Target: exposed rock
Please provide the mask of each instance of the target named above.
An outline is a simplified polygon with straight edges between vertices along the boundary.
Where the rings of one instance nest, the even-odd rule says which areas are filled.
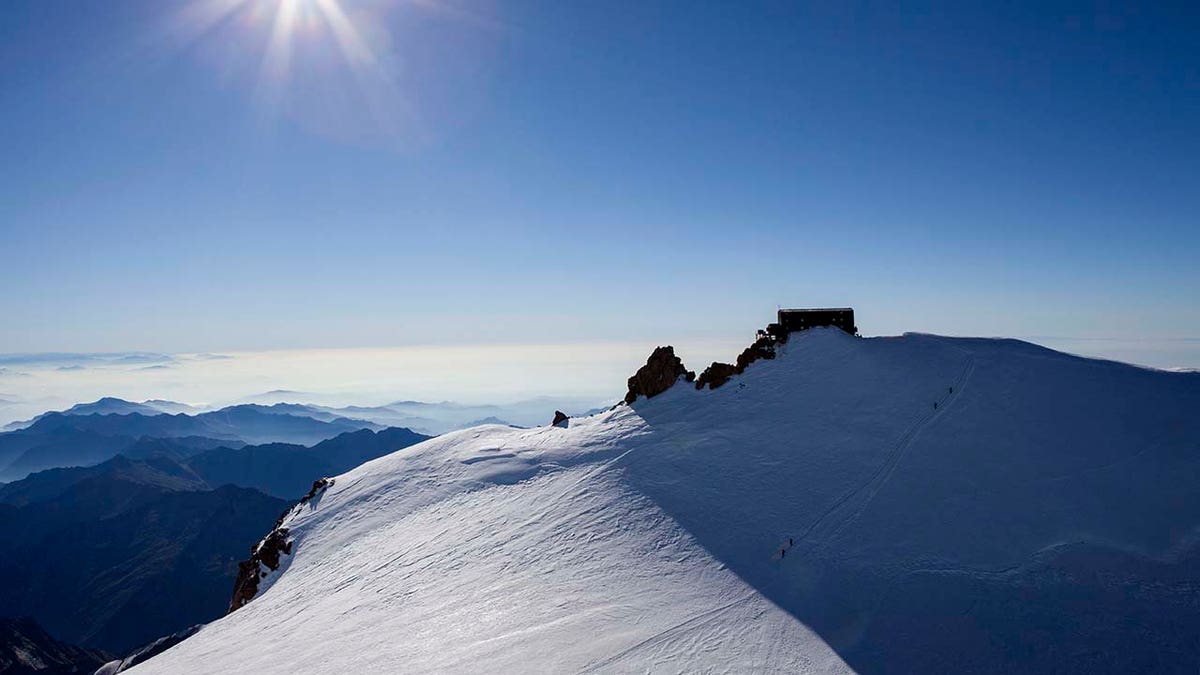
[[[737,357],[736,364],[738,374],[744,373],[745,368],[755,361],[762,359],[774,359],[776,355],[773,345],[772,339],[768,337],[759,337],[752,345],[748,347]]]
[[[778,341],[770,335],[760,331],[759,337],[737,357],[736,364],[714,362],[704,371],[696,381],[696,389],[703,389],[706,385],[711,389],[717,388],[726,382],[732,376],[742,374],[749,365],[760,359],[773,359],[777,356],[774,347]]]
[[[740,374],[752,363],[761,359],[772,359],[776,357],[775,345],[784,341],[768,331],[759,331],[756,340],[737,357],[735,364],[714,362],[696,379],[694,372],[687,371],[670,346],[656,348],[645,365],[628,381],[628,392],[623,400],[627,403],[632,403],[640,396],[652,397],[668,389],[683,375],[689,383],[694,381],[697,389],[709,388],[714,389],[727,382],[730,377]]]
[[[231,613],[246,604],[257,594],[260,583],[269,573],[279,569],[282,555],[291,555],[292,543],[288,537],[289,529],[282,526],[286,519],[301,506],[316,503],[323,492],[335,482],[332,478],[322,478],[314,482],[308,494],[303,497],[296,506],[289,509],[280,516],[271,532],[262,540],[252,548],[249,559],[239,562],[239,569],[232,598],[227,613]]]
[[[306,504],[315,498],[318,494],[328,487],[333,485],[334,481],[333,478],[325,477],[314,482],[310,490],[305,496],[300,499],[299,504]],[[277,523],[277,527],[281,523]]]
[[[552,426],[559,427],[559,426],[566,427],[570,418],[569,416],[562,412],[556,410],[555,413],[554,418],[552,422]]]
[[[677,382],[680,376],[684,376],[687,382],[692,382],[695,378],[695,373],[686,369],[681,361],[675,354],[672,346],[658,346],[653,352],[648,360],[628,381],[628,391],[624,399],[627,404],[631,404],[640,396],[651,398],[667,390]]]
[[[257,594],[260,581],[267,576],[268,572],[278,570],[282,554],[291,554],[292,547],[287,528],[278,528],[273,530],[257,545],[252,550],[249,560],[239,562],[239,571],[228,613],[231,613],[248,603]]]
[[[259,562],[273,572],[279,568],[281,554],[291,554],[291,542],[288,536],[288,528],[280,528],[271,532],[264,540],[258,550]]]
[[[709,367],[705,369],[696,381],[696,389],[702,389],[707,385],[710,389],[714,389],[722,385],[731,377],[739,373],[737,366],[725,363],[717,362],[713,362]]]

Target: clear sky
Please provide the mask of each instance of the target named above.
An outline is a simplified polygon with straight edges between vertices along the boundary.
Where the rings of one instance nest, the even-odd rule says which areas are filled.
[[[1103,355],[1109,340],[1145,346],[1140,363],[1200,367],[1200,6],[1193,2],[1134,9],[1119,3],[907,3],[904,12],[875,2],[530,2],[295,0],[6,0],[0,14],[0,352],[209,351],[381,347],[428,344],[567,344],[589,340],[654,343],[742,340],[783,306],[854,306],[866,335],[911,331],[1086,341]]]

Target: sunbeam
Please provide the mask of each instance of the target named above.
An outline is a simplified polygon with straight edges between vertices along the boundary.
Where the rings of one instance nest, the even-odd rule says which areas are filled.
[[[429,124],[444,123],[445,109],[459,107],[444,100],[449,91],[471,91],[457,86],[453,79],[471,71],[456,65],[470,61],[486,41],[477,39],[478,32],[495,33],[500,23],[479,13],[429,0],[398,2],[350,2],[346,0],[188,0],[172,17],[164,37],[176,50],[189,49],[194,45],[227,75],[247,74],[257,116],[265,128],[273,128],[280,117],[288,117],[310,129],[341,138],[372,138],[403,147],[430,137]],[[425,70],[400,69],[406,62],[399,50],[416,53]],[[435,25],[439,23],[454,25],[475,36],[457,32],[462,41],[446,42],[448,33]],[[424,21],[395,21],[401,12],[411,12]],[[437,71],[428,71],[428,64],[437,64]],[[403,39],[393,33],[403,29]],[[423,31],[423,24],[436,30]]]
[[[332,32],[348,64],[352,66],[375,66],[376,58],[353,25],[341,7],[337,0],[315,0],[317,6]]]

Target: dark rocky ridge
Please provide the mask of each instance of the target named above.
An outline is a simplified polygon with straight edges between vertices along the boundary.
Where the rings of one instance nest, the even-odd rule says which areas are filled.
[[[706,387],[714,389],[722,385],[731,377],[740,373],[735,366],[727,363],[719,362],[714,362],[705,369],[697,379],[696,384],[696,389],[702,389]]]
[[[640,396],[650,398],[667,390],[677,382],[681,375],[689,382],[695,382],[696,389],[715,389],[729,380],[732,376],[741,374],[754,362],[763,359],[773,359],[777,356],[776,345],[787,342],[787,333],[770,333],[760,330],[756,340],[739,354],[734,364],[714,362],[696,378],[695,373],[687,370],[670,345],[657,347],[646,362],[628,381],[628,391],[624,399],[625,404],[632,404]]]
[[[764,334],[757,338],[755,342],[744,350],[737,358],[734,365],[718,362],[712,363],[700,376],[696,382],[697,389],[702,389],[707,385],[710,389],[714,389],[727,382],[730,377],[742,374],[749,365],[760,359],[774,359],[776,355],[775,347],[776,339]]]
[[[257,594],[260,583],[269,573],[279,570],[282,555],[291,555],[292,547],[288,528],[282,526],[288,516],[301,507],[317,500],[324,490],[333,484],[333,479],[328,477],[314,481],[309,493],[304,496],[295,507],[290,508],[280,515],[271,532],[258,543],[252,547],[250,557],[238,563],[238,574],[230,604],[227,613],[232,613],[252,600]]]
[[[281,556],[286,554],[290,555],[292,548],[291,542],[288,538],[289,529],[277,526],[260,542],[252,549],[250,558],[239,563],[239,571],[230,605],[227,613],[231,613],[246,604],[257,595],[259,584],[268,575],[268,571],[276,571],[279,567]]]
[[[686,369],[680,359],[675,354],[672,346],[658,346],[652,353],[645,364],[628,380],[628,391],[624,399],[625,403],[631,404],[640,396],[651,398],[667,390],[677,382],[680,376],[685,377],[686,381],[691,382],[695,379],[695,373]]]

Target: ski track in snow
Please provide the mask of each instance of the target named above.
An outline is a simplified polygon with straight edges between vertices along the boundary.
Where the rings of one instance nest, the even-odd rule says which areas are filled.
[[[865,488],[865,495],[858,507],[848,516],[839,522],[832,529],[822,543],[823,548],[849,525],[857,520],[876,497],[884,486],[891,478],[914,442],[927,427],[933,423],[949,409],[949,404],[958,398],[966,386],[975,365],[974,356],[968,355],[966,365],[950,391],[939,402],[938,406],[925,414],[907,431],[889,455],[881,468],[881,472],[875,475]]]
[[[948,392],[938,400],[938,407],[927,409],[909,426],[867,481],[843,495],[802,532],[797,540],[800,544],[816,541],[818,548],[802,547],[801,554],[810,556],[825,548],[845,527],[857,520],[892,476],[906,453],[924,429],[935,421],[949,409],[949,404],[961,395],[975,367],[975,356],[967,352],[964,366]],[[854,509],[844,517],[835,519],[825,528],[826,523],[843,509]],[[853,504],[859,496],[863,497],[856,509]]]

